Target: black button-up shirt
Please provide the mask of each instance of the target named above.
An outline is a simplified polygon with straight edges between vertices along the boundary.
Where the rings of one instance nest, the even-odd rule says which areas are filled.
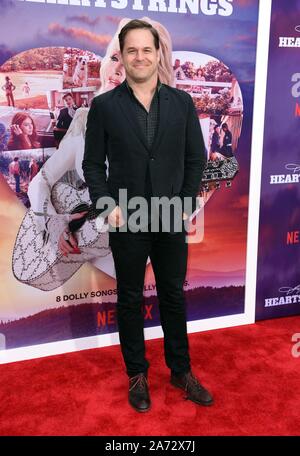
[[[143,105],[137,98],[134,93],[132,89],[126,81],[127,86],[129,91],[131,95],[131,99],[134,105],[138,123],[141,130],[147,141],[149,147],[150,149],[153,144],[158,124],[159,116],[159,98],[158,94],[162,84],[158,79],[157,87],[152,99],[150,106],[149,113]]]
[[[141,130],[146,139],[149,149],[152,147],[155,137],[157,130],[159,119],[159,91],[162,85],[162,83],[158,80],[157,86],[150,105],[149,113],[143,105],[137,98],[134,93],[132,88],[129,85],[127,81],[126,82],[127,87],[131,95],[130,98],[135,108],[137,125]],[[148,214],[150,217],[151,201],[151,196],[153,195],[151,182],[150,175],[149,166],[148,164],[145,180],[145,197],[148,203]]]

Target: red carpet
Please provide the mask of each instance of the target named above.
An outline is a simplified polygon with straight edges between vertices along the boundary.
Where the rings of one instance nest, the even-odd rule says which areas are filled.
[[[254,325],[219,330],[190,335],[190,348],[194,371],[200,379],[214,394],[216,404],[211,407],[202,407],[183,399],[183,392],[169,384],[169,372],[164,363],[161,340],[147,341],[147,354],[151,365],[149,376],[153,408],[148,413],[138,414],[127,404],[127,378],[124,373],[123,363],[118,346],[85,351],[0,366],[0,435],[149,435],[176,435],[180,436],[199,435],[300,435],[300,358],[294,358],[291,353],[293,333],[300,333],[299,316],[259,322]]]

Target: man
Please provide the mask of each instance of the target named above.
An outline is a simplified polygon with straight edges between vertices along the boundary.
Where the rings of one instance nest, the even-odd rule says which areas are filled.
[[[62,140],[68,129],[75,115],[77,108],[72,95],[69,91],[63,97],[66,107],[61,109],[57,121],[56,126],[54,129],[54,136],[58,143]]]
[[[6,83],[2,86],[2,90],[4,90],[6,94],[7,102],[8,106],[10,106],[14,107],[15,105],[14,97],[13,92],[16,88],[17,87],[13,84],[8,76],[6,76],[5,79]]]
[[[109,240],[115,264],[117,283],[117,316],[121,348],[129,378],[128,401],[138,412],[148,411],[151,403],[148,385],[148,373],[149,363],[145,357],[145,347],[143,329],[144,318],[142,310],[145,268],[149,255],[154,271],[162,326],[164,333],[165,361],[171,372],[171,383],[185,390],[188,398],[197,403],[209,405],[213,402],[211,395],[200,384],[191,371],[188,344],[183,286],[186,272],[188,247],[185,241],[184,220],[194,211],[196,204],[196,197],[206,163],[203,140],[199,122],[191,97],[184,92],[160,83],[158,78],[159,50],[159,37],[157,32],[149,23],[139,20],[132,20],[123,27],[119,35],[121,55],[126,74],[126,80],[116,88],[95,98],[90,109],[87,124],[83,170],[92,202],[102,208],[101,202],[111,197],[115,207],[107,213],[110,227]],[[176,231],[172,222],[168,232],[163,229],[165,224],[160,211],[150,213],[151,217],[159,213],[159,231],[153,231],[151,221],[149,231],[130,230],[130,223],[120,201],[120,191],[125,188],[129,199],[140,196],[150,203],[154,197],[179,197],[181,202],[185,197],[192,199],[192,203],[185,213],[180,211],[181,229]],[[106,156],[109,163],[109,177],[106,177]]]

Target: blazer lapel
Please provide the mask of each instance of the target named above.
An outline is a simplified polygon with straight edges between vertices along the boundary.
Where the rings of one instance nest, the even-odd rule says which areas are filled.
[[[147,144],[146,139],[141,130],[137,124],[136,113],[133,104],[130,99],[130,95],[128,89],[126,85],[126,80],[119,87],[120,89],[118,95],[118,103],[120,107],[123,114],[127,120],[137,137],[146,149],[149,151],[149,148]]]
[[[162,85],[159,91],[159,117],[157,130],[155,138],[152,145],[151,150],[153,150],[153,152],[157,151],[160,143],[167,128],[169,117],[169,109],[170,111],[169,102],[169,97],[167,92],[163,84]]]

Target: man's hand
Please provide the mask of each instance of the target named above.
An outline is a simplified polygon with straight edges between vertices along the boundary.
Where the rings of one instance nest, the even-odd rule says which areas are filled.
[[[184,220],[188,219],[188,215],[184,212],[183,213],[183,217],[182,215],[183,220]]]
[[[111,226],[116,227],[120,227],[124,225],[125,223],[122,212],[121,208],[118,206],[116,206],[113,210],[108,216],[108,221]]]

